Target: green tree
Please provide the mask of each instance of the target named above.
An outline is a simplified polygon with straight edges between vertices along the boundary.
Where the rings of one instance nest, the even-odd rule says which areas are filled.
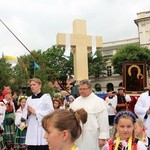
[[[10,85],[13,81],[13,66],[12,68],[11,64],[8,63],[4,57],[3,56],[0,60],[0,89],[3,89],[3,86],[6,85]]]
[[[43,51],[43,56],[45,63],[45,64],[48,68],[51,74],[50,76],[50,80],[53,81],[57,79],[60,80],[58,79],[62,80],[66,80],[64,79],[66,78],[68,74],[73,74],[73,58],[72,53],[68,61],[66,58],[62,57],[64,52],[64,49],[61,49],[57,47],[53,46],[54,47],[47,49],[44,53]]]
[[[26,55],[22,56],[21,55],[18,59],[18,62],[14,68],[14,72],[15,84],[17,87],[16,88],[20,86],[20,87],[25,86],[27,86],[27,83],[29,79],[29,72],[27,68],[28,66],[28,64],[26,60]]]
[[[35,51],[35,50],[31,52],[32,54],[25,55],[18,57],[18,62],[16,66],[15,65],[14,70],[15,82],[16,88],[23,87],[29,86],[28,85],[28,80],[31,78],[36,77],[41,79],[43,83],[44,75],[44,70],[42,74],[41,71],[42,73],[42,69],[39,69],[40,71],[37,70],[37,68],[34,68],[34,62],[39,63],[40,60],[41,64],[42,64],[41,58],[42,60],[42,51],[40,50]]]
[[[88,66],[89,76],[99,77],[104,75],[106,71],[106,61],[102,56],[102,54],[100,50],[98,51],[96,51],[96,53],[97,57],[93,59],[92,54],[92,52],[88,54]]]
[[[45,91],[49,91],[51,89],[47,88],[47,84],[49,81],[54,82],[52,81],[58,80],[62,83],[64,83],[66,80],[68,74],[73,74],[73,58],[72,53],[69,60],[66,60],[66,59],[62,57],[64,52],[64,49],[62,49],[58,48],[54,46],[52,47],[47,49],[46,51],[42,52],[41,50],[33,51],[32,50],[32,54],[25,55],[18,58],[18,63],[15,68],[15,73],[17,78],[18,75],[18,79],[16,79],[17,85],[27,85],[27,82],[30,78],[35,77],[39,78],[42,80],[43,86]],[[35,68],[34,65],[34,63],[38,64],[39,68]]]
[[[122,75],[122,66],[123,62],[128,61],[128,62],[133,61],[145,61],[148,66],[150,66],[150,51],[147,47],[143,47],[139,45],[135,45],[131,44],[133,45],[129,44],[131,45],[126,45],[117,50],[116,54],[111,58],[112,64],[114,67],[114,73]]]
[[[70,57],[68,60],[65,58],[63,56],[65,50],[57,47],[56,46],[52,46],[52,47],[43,52],[40,50],[34,50],[33,49],[32,54],[25,55],[18,58],[18,63],[15,68],[15,81],[17,86],[27,86],[27,82],[30,78],[35,77],[40,78],[46,91],[49,91],[49,88],[47,88],[47,84],[49,81],[53,82],[57,79],[64,87],[65,85],[67,76],[69,75],[73,75],[74,74],[73,69],[74,71],[73,64],[73,54],[71,53]],[[89,55],[89,75],[92,76],[99,77],[99,76],[104,74],[105,68],[105,60],[102,59],[102,55],[100,51],[97,51],[96,54],[97,54],[97,58],[92,59],[91,52]],[[38,64],[40,68],[34,68],[34,63]]]

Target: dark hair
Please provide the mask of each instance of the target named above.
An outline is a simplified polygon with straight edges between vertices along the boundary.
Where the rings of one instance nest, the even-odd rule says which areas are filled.
[[[96,91],[101,91],[101,85],[98,83],[96,83],[95,86],[94,86]]]
[[[71,108],[70,110],[64,109],[58,109],[56,110],[50,114],[46,115],[42,120],[42,124],[43,128],[47,131],[48,130],[48,126],[51,124],[60,131],[67,130],[69,130],[71,134],[72,140],[73,141],[74,141],[80,136],[82,132],[81,123],[82,121],[82,124],[85,124],[87,120],[87,113],[84,109],[80,109],[76,111],[73,111]]]
[[[56,108],[60,108],[60,107],[62,104],[60,99],[55,99],[53,101],[53,105],[56,103],[54,102],[58,102],[58,107]]]

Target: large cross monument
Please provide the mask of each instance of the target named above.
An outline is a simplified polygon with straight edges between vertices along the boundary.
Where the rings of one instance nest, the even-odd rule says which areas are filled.
[[[83,79],[88,79],[88,57],[87,53],[91,51],[93,46],[97,49],[102,47],[102,37],[98,36],[95,36],[87,35],[86,30],[86,21],[84,20],[74,20],[73,25],[73,34],[70,34],[69,39],[71,50],[72,54],[73,52],[74,64],[74,79],[78,81],[82,80]],[[60,46],[64,47],[66,46],[66,42],[67,34],[63,33],[58,33],[57,36],[57,45]],[[94,43],[93,41],[93,36],[95,39]]]

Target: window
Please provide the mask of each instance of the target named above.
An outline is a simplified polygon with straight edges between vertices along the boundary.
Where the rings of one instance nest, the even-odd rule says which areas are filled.
[[[112,76],[112,66],[107,66],[107,76]]]

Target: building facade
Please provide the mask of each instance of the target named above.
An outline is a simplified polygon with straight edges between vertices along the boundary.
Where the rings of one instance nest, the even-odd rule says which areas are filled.
[[[102,52],[103,57],[110,58],[116,53],[117,49],[118,49],[128,44],[139,44],[139,45],[148,47],[150,50],[150,11],[147,11],[143,12],[137,13],[137,19],[134,20],[135,24],[137,25],[138,33],[138,37],[136,37],[134,38],[121,40],[108,42],[103,43],[103,48],[100,49]],[[122,76],[114,74],[113,67],[110,60],[109,62],[108,60],[107,65],[107,77],[101,77],[97,78],[91,77],[92,86],[94,87],[95,84],[98,83],[102,86],[101,87],[102,91],[106,92],[107,88],[107,85],[111,83],[114,87],[114,90],[117,90],[119,85],[122,81],[123,80]]]

